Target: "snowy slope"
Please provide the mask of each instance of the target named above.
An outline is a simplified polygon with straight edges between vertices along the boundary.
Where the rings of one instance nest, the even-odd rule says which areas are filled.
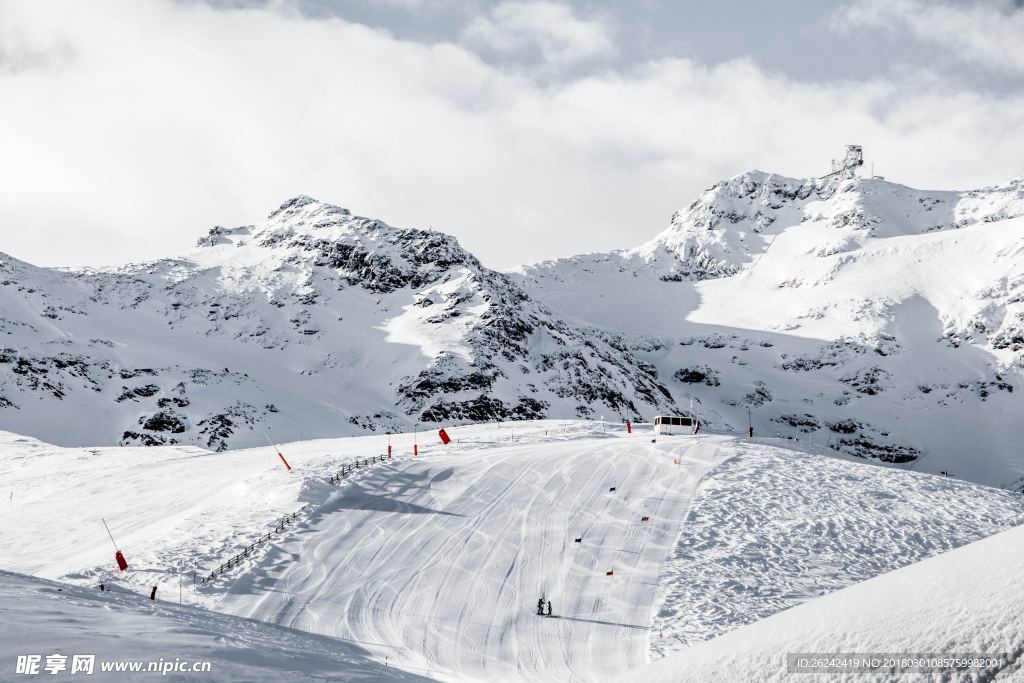
[[[705,480],[684,522],[684,533],[662,569],[661,584],[665,592],[657,621],[660,636],[651,640],[652,655],[660,656],[735,629],[814,598],[985,537],[1010,526],[1024,523],[1024,500],[1021,495],[923,473],[901,472],[896,475],[889,467],[866,465],[863,460],[802,452],[759,443],[742,442],[731,447],[736,455],[705,475]]]
[[[756,433],[813,440],[849,454],[915,466],[930,472],[946,471],[978,482],[1020,488],[1024,465],[1017,446],[1024,438],[1020,404],[1024,350],[1024,180],[971,192],[924,192],[879,179],[798,180],[752,171],[715,186],[674,217],[668,229],[637,249],[550,261],[519,269],[517,276],[528,291],[575,325],[598,327],[652,366],[681,406],[693,400],[710,424],[726,430],[746,430],[749,408]]]
[[[429,679],[372,661],[357,644],[275,627],[258,622],[160,600],[153,602],[138,594],[82,588],[0,571],[0,680],[40,678],[133,681],[251,682],[274,681],[424,681]],[[152,662],[159,666],[210,663],[209,671],[150,672],[102,671],[103,664],[137,663],[146,668]],[[40,655],[38,675],[16,674],[18,655]],[[71,671],[74,655],[94,655],[92,674]],[[63,655],[54,662],[67,668],[51,674],[45,668],[51,655]]]
[[[993,680],[1020,680],[1024,672],[1024,633],[1019,616],[1024,608],[1024,599],[1019,589],[1024,558],[1024,527],[1019,527],[825,596],[693,647],[620,677],[621,682],[643,680],[652,683],[680,683],[692,681],[767,681],[792,680],[785,667],[785,653],[983,653],[1006,654],[998,667],[959,676],[948,673],[932,680],[988,681]],[[923,674],[896,676],[884,670],[874,674],[836,673],[817,675],[800,674],[800,680],[844,681],[925,679]]]
[[[645,664],[661,564],[674,546],[679,526],[703,471],[719,459],[718,437],[653,445],[640,433],[627,438],[620,426],[583,422],[531,422],[450,428],[455,443],[442,449],[434,435],[419,435],[420,457],[411,457],[412,433],[393,437],[396,460],[368,468],[338,488],[323,481],[345,462],[383,450],[384,436],[282,444],[295,473],[286,475],[266,449],[205,453],[193,448],[61,449],[9,434],[0,470],[10,508],[10,532],[0,536],[0,567],[96,586],[101,581],[143,595],[151,584],[174,596],[183,581],[186,601],[292,628],[357,641],[378,660],[432,677],[486,680],[594,679],[603,672]],[[263,533],[280,515],[309,503],[296,526],[225,575],[192,591],[192,568],[201,577]],[[113,549],[100,520],[106,517],[131,566],[123,576],[113,568]],[[556,604],[558,619],[539,620],[531,611],[541,591]],[[685,454],[685,466],[670,466],[673,455]]]
[[[565,323],[527,295],[509,277],[484,268],[451,237],[435,232],[394,228],[303,196],[287,201],[258,226],[212,229],[195,251],[178,258],[103,270],[53,270],[0,257],[0,427],[66,445],[187,443],[217,450],[260,443],[267,427],[281,440],[411,428],[418,422],[460,422],[515,418],[608,416],[634,417],[672,408],[672,399],[648,368],[626,350]]]
[[[0,462],[0,498],[7,510],[0,546],[0,568],[67,581],[93,589],[101,580],[137,597],[156,584],[163,600],[176,597],[181,582],[185,602],[289,628],[356,642],[360,655],[438,680],[603,680],[689,643],[720,634],[804,601],[1020,523],[1024,516],[1018,495],[965,482],[795,451],[777,443],[715,435],[650,438],[650,426],[626,435],[621,425],[582,421],[526,421],[450,428],[454,443],[442,448],[433,432],[393,436],[394,460],[370,467],[334,486],[325,480],[347,462],[384,452],[386,436],[368,436],[281,444],[295,471],[288,475],[270,448],[213,453],[192,447],[65,449],[5,434]],[[308,504],[296,522],[225,574],[193,591],[192,570],[201,578],[273,527],[277,519]],[[130,565],[129,572],[117,574],[101,517],[107,520]],[[541,619],[531,613],[541,592],[551,598],[557,619]],[[421,455],[411,457],[415,439]]]
[[[652,446],[644,440],[579,439],[566,443],[509,445],[481,458],[470,449],[408,465],[397,477],[379,469],[359,487],[325,506],[324,513],[303,536],[281,546],[255,573],[232,584],[217,608],[298,629],[381,644],[375,651],[412,670],[444,671],[449,676],[473,680],[564,681],[591,680],[645,663],[661,561],[672,549],[680,524],[703,471],[723,457],[717,438]],[[553,601],[555,618],[540,618],[533,612],[540,594]],[[278,558],[298,555],[315,556],[316,562],[284,563]],[[672,456],[683,458],[685,466],[667,466]]]

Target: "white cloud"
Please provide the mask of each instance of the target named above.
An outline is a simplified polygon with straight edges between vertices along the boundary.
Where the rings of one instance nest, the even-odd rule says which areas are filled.
[[[1024,72],[1024,8],[1009,0],[983,0],[968,3],[926,2],[919,0],[858,0],[837,12],[833,22],[839,27],[866,26],[908,30],[916,39],[943,47],[947,56],[1008,72]]]
[[[555,66],[562,66],[613,55],[616,51],[609,28],[599,20],[585,20],[577,18],[570,7],[555,2],[539,1],[515,2],[500,2],[493,8],[489,16],[476,18],[465,28],[464,37],[470,43],[499,53],[514,54],[537,50],[545,63]]]
[[[846,143],[862,143],[877,172],[912,185],[949,189],[999,182],[1024,171],[1024,95],[998,97],[956,90],[937,82],[800,83],[770,74],[743,60],[710,67],[687,60],[662,60],[623,72],[610,71],[553,83],[539,83],[520,73],[502,71],[456,45],[421,45],[341,20],[304,18],[286,5],[268,10],[216,10],[194,3],[118,1],[49,3],[0,1],[0,154],[0,250],[42,264],[103,263],[166,255],[190,246],[209,226],[257,221],[285,198],[304,192],[397,225],[435,227],[454,234],[491,266],[505,267],[537,258],[636,245],[661,229],[672,212],[719,179],[753,167],[795,175],[822,173]]]

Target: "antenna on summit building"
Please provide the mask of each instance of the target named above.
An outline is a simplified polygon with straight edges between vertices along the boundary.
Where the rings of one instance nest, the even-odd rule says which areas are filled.
[[[842,171],[844,178],[849,179],[855,177],[857,169],[864,164],[862,147],[859,145],[847,145],[846,153],[842,165]]]
[[[847,145],[846,150],[846,154],[842,160],[832,160],[832,171],[828,174],[822,177],[822,179],[829,178],[835,176],[840,176],[845,179],[851,179],[856,177],[857,169],[864,164],[863,151],[861,145]]]

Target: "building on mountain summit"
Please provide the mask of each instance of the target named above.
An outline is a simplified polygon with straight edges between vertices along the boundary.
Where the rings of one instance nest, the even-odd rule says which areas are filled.
[[[864,164],[863,151],[861,145],[847,145],[845,157],[840,160],[832,160],[832,172],[822,177],[825,178],[839,176],[845,179],[851,179],[855,177],[857,170]]]

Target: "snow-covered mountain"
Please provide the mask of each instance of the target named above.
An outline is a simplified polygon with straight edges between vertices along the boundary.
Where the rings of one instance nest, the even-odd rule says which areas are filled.
[[[217,450],[262,442],[265,427],[281,439],[412,428],[417,422],[483,421],[559,415],[640,417],[674,405],[652,368],[636,359],[613,338],[568,325],[522,290],[511,277],[485,268],[451,237],[435,232],[394,228],[303,196],[284,203],[259,226],[211,229],[192,252],[181,257],[109,269],[63,270],[39,268],[3,256],[0,266],[0,426],[67,445],[192,443]]]
[[[304,196],[289,200],[259,225],[212,229],[192,252],[176,258],[106,269],[47,269],[0,258],[0,427],[65,445],[189,443],[216,449],[256,444],[264,427],[282,440],[414,428],[415,424],[549,417],[643,418],[692,406],[714,430],[742,432],[750,415],[756,434],[806,439],[851,454],[1015,488],[1024,484],[1024,423],[1019,419],[1024,351],[1024,179],[971,192],[923,192],[877,178],[793,179],[754,171],[717,184],[673,216],[669,228],[635,249],[542,262],[505,275],[488,269],[450,237],[436,232],[394,228]]]
[[[850,453],[1019,489],[1024,468],[1019,446],[1024,437],[1020,397],[1024,353],[1024,180],[971,192],[923,192],[877,178],[793,179],[752,171],[715,185],[673,217],[670,227],[650,241],[632,250],[549,261],[520,269],[518,276],[526,289],[572,324],[601,328],[656,369],[679,403],[701,411],[712,428],[746,430],[749,412],[756,433],[807,439]]]

